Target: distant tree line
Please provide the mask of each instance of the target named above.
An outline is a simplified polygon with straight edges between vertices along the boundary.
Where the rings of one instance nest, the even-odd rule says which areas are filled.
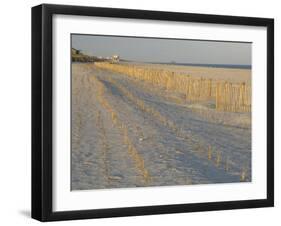
[[[72,62],[117,62],[119,61],[119,57],[118,55],[114,55],[111,57],[104,58],[100,57],[93,56],[89,56],[85,54],[83,54],[81,50],[78,50],[74,48],[71,49],[71,54]]]

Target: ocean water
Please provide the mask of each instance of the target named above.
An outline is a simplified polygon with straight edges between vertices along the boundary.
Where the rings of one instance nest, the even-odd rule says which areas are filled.
[[[222,68],[229,68],[246,69],[250,69],[253,67],[250,65],[244,65],[228,64],[203,64],[187,63],[167,63],[151,62],[147,62],[145,63],[158,64],[172,65],[185,66],[192,66],[205,67]]]

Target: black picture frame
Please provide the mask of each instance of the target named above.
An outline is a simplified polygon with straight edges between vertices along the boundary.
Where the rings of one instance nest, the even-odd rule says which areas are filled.
[[[42,221],[51,221],[81,219],[115,217],[142,215],[157,214],[220,210],[266,207],[274,206],[274,19],[230,16],[182,13],[109,8],[57,5],[43,4],[32,8],[32,218]],[[139,19],[188,22],[219,24],[257,26],[267,27],[267,199],[216,202],[187,204],[177,204],[154,206],[85,210],[79,210],[56,212],[52,211],[52,202],[53,198],[52,189],[53,184],[52,175],[52,125],[53,121],[52,114],[53,109],[52,78],[52,19],[55,14],[105,17],[118,18]]]

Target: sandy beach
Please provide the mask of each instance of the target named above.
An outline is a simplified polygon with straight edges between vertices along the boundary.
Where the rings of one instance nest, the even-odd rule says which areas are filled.
[[[165,70],[181,73],[187,74],[192,76],[195,77],[199,77],[221,81],[221,80],[231,82],[237,83],[244,82],[247,84],[251,84],[251,69],[231,68],[208,67],[199,66],[169,65],[165,64],[133,63],[123,63],[125,64],[136,65],[142,67],[148,67]]]
[[[98,68],[92,63],[74,63],[72,67],[72,141],[71,184],[72,190],[133,187],[183,185],[238,182],[243,181],[251,181],[251,112],[219,112],[205,103],[189,103],[182,99],[180,95],[139,81],[126,75]],[[183,68],[177,66],[177,70],[184,70],[195,76],[202,68],[187,67]],[[204,68],[208,77],[217,73],[223,69]],[[249,79],[249,71],[234,80]],[[226,69],[225,73],[228,74],[230,69]],[[233,73],[239,73],[237,68]]]

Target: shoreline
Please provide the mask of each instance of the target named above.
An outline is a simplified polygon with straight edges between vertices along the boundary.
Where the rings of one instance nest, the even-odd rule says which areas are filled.
[[[153,68],[154,69],[166,70],[177,73],[182,73],[187,74],[193,77],[200,77],[208,79],[213,79],[219,81],[223,80],[228,82],[239,83],[244,82],[249,85],[251,84],[252,76],[252,70],[250,69],[236,68],[210,67],[206,66],[186,65],[164,64],[151,63],[131,62],[119,62],[118,64],[124,65],[122,64],[133,66]]]

